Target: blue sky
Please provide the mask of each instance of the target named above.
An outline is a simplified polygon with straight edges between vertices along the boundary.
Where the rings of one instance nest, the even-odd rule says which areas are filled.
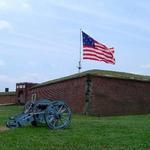
[[[4,91],[5,86],[14,91],[16,82],[41,82],[68,75],[78,72],[77,68],[79,56],[80,32],[80,28],[98,41],[103,43],[110,47],[115,47],[115,53],[116,63],[115,65],[107,64],[100,62],[84,60],[82,63],[83,71],[93,69],[111,70],[134,73],[146,75],[150,75],[150,16],[150,0],[128,0],[124,1],[116,0],[103,0],[99,1],[95,0],[42,0],[0,0],[0,91]]]

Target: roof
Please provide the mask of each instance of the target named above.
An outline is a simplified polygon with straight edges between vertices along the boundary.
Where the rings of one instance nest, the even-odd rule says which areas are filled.
[[[37,84],[39,83],[27,82],[19,82],[16,84]]]
[[[51,84],[64,81],[76,78],[78,78],[90,75],[93,76],[105,77],[110,78],[116,78],[121,79],[134,80],[141,81],[150,82],[150,76],[141,75],[129,73],[121,72],[113,71],[103,70],[99,70],[93,69],[95,70],[90,70],[79,73],[78,73],[68,76],[56,79],[44,82],[34,86],[31,88],[35,88],[43,86],[50,84]]]
[[[16,92],[14,91],[10,91],[12,92],[0,92],[0,96],[11,96],[16,95]]]

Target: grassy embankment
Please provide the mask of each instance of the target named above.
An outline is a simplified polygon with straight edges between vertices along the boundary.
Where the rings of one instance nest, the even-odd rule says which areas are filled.
[[[109,117],[97,117],[85,116],[73,115],[72,122],[68,129],[62,130],[50,130],[45,126],[33,127],[31,126],[22,128],[14,129],[9,129],[5,128],[5,122],[9,116],[11,116],[16,113],[21,111],[23,107],[15,106],[0,106],[0,150],[30,150],[28,149],[36,150],[48,150],[53,149],[60,150],[58,149],[71,150],[86,150],[91,149],[89,150],[112,149],[117,150],[123,149],[127,150],[128,149],[145,149],[150,150],[150,115],[129,116]]]

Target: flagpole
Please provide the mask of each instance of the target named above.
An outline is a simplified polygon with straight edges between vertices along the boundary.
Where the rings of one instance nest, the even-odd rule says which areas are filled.
[[[81,61],[81,35],[82,29],[80,27],[80,41],[79,54],[79,60],[78,73],[80,73],[81,68],[82,70]]]

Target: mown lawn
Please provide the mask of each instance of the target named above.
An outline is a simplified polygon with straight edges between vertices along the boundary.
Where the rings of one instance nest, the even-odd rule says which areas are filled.
[[[122,150],[122,149],[127,150],[141,150],[143,149],[150,150],[150,115],[129,116],[109,117],[97,117],[85,116],[73,115],[72,123],[71,123],[70,127],[64,130],[49,130],[46,126],[40,127],[33,127],[31,126],[23,128],[13,129],[9,129],[5,128],[5,123],[8,117],[22,110],[22,107],[16,106],[0,106],[0,150],[54,150],[58,150],[62,149],[67,150],[101,150],[105,149]]]

